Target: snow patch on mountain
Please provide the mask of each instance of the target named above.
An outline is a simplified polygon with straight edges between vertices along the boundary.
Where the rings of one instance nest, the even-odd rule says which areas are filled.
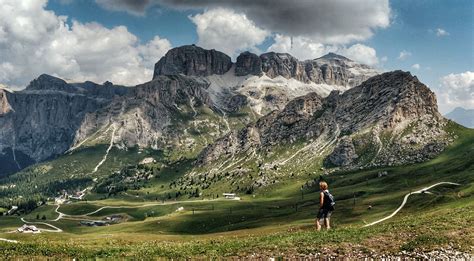
[[[259,115],[263,115],[269,111],[283,108],[289,100],[314,92],[323,97],[328,96],[331,91],[336,90],[344,92],[353,86],[346,86],[322,84],[317,84],[313,82],[305,83],[292,78],[288,79],[281,76],[273,78],[268,77],[265,73],[261,76],[250,75],[240,76],[235,76],[235,64],[229,71],[222,75],[213,74],[204,79],[210,83],[208,90],[213,103],[217,106],[222,109],[226,108],[225,102],[227,97],[229,97],[240,94],[246,96],[249,102],[250,108]]]

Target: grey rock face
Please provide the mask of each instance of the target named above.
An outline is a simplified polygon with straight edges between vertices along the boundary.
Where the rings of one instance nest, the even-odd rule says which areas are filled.
[[[240,131],[231,133],[205,149],[198,159],[198,164],[205,164],[217,159],[225,152],[233,154],[243,152],[251,148],[264,151],[276,144],[288,144],[300,139],[316,139],[322,144],[329,144],[336,140],[338,145],[326,161],[339,166],[346,166],[355,163],[358,157],[356,149],[349,138],[374,128],[374,139],[379,141],[370,161],[382,165],[408,163],[426,159],[438,154],[446,144],[443,140],[445,134],[443,128],[445,121],[438,112],[435,94],[408,72],[394,71],[373,77],[362,84],[342,94],[335,91],[324,99],[313,93],[291,101],[282,112],[274,112],[259,119],[257,123],[248,126]],[[412,129],[410,133],[418,138],[418,143],[415,147],[403,133],[410,125],[416,123],[418,127]],[[385,145],[380,142],[380,136],[384,133],[390,133],[397,136]],[[414,158],[413,154],[420,155]]]
[[[355,86],[367,79],[379,73],[371,67],[357,63],[349,59],[339,55],[331,53],[320,58],[312,60],[300,61],[289,54],[270,52],[258,56],[247,51],[240,54],[237,58],[235,65],[235,76],[258,75],[264,73],[271,78],[281,76],[287,79],[292,78],[305,83],[313,82],[318,84],[322,84],[346,86]],[[230,57],[223,53],[215,50],[207,50],[194,45],[188,45],[172,49],[156,63],[153,78],[163,75],[170,75],[183,74],[189,76],[209,76],[215,74],[220,75],[229,71],[233,64]]]
[[[326,84],[331,85],[348,86],[352,87],[358,85],[369,78],[378,74],[376,70],[366,65],[357,63],[345,57],[332,53],[330,53],[322,57],[313,60],[299,61],[294,57],[289,54],[283,53],[276,53],[272,52],[263,54],[259,57],[249,52],[244,52],[237,59],[235,75],[239,76],[250,75],[259,75],[263,72],[270,78],[281,76],[288,79],[293,78],[299,81],[306,83]]]
[[[274,78],[278,76],[282,76],[287,79],[292,78],[296,79],[303,82],[308,82],[309,80],[305,72],[305,65],[292,56],[288,54],[270,52],[261,55],[260,57],[262,65],[262,71],[266,73],[270,78]]]
[[[316,117],[315,113],[321,110],[323,106],[323,99],[318,95],[314,93],[309,93],[311,94],[292,100],[282,112],[274,111],[261,118],[255,123],[251,124],[239,131],[234,131],[222,138],[217,140],[216,142],[203,150],[197,161],[198,164],[207,164],[217,159],[223,155],[233,154],[246,151],[251,148],[264,149],[273,145],[289,143],[293,140],[299,137],[310,138],[305,135],[309,133],[307,124],[310,119]]]
[[[230,58],[221,53],[211,50],[207,50],[192,45],[172,49],[156,64],[154,77],[161,75],[174,75],[181,74],[187,76],[193,76],[205,78],[210,84],[210,91],[214,104],[223,111],[233,112],[241,106],[236,103],[235,97],[247,96],[248,105],[254,113],[261,116],[275,109],[281,110],[290,100],[311,92],[316,92],[322,96],[327,96],[332,89],[346,90],[379,73],[370,67],[359,64],[344,57],[334,54],[330,54],[314,60],[300,61],[288,54],[270,52],[259,56],[249,52],[245,52],[239,55],[235,64],[230,63]],[[281,76],[286,79],[274,79]]]
[[[0,116],[0,154],[11,154],[10,160],[15,160],[16,155],[26,155],[27,160],[23,163],[16,164],[18,169],[23,168],[32,163],[44,160],[62,153],[71,147],[75,137],[75,133],[88,113],[99,110],[109,104],[115,96],[119,96],[127,93],[127,88],[122,86],[102,86],[96,85],[90,88],[80,88],[72,84],[68,84],[62,80],[48,75],[43,75],[33,81],[25,90],[12,93],[0,91],[0,97],[2,112]],[[0,172],[7,172],[0,167]]]
[[[227,110],[230,112],[237,112],[242,108],[248,104],[248,100],[247,96],[239,94],[232,96],[228,102],[227,103]]]
[[[45,74],[41,74],[38,78],[31,81],[29,85],[27,86],[27,90],[34,91],[48,90],[55,91],[73,92],[76,90],[73,86],[69,85],[63,80],[56,77]]]
[[[188,45],[172,49],[155,64],[155,68],[153,78],[154,79],[161,75],[170,75],[183,74],[189,76],[208,76],[214,74],[223,74],[229,70],[232,65],[231,58],[224,53],[214,50],[208,50],[192,45]]]
[[[338,145],[336,146],[334,150],[326,159],[325,165],[340,166],[348,166],[353,163],[358,157],[353,143],[351,138],[349,137],[345,137],[340,140]]]
[[[124,147],[131,147],[135,146],[146,147],[151,147],[155,149],[163,148],[168,144],[172,142],[176,134],[172,127],[173,121],[178,117],[179,111],[177,106],[190,103],[193,99],[195,105],[204,104],[212,108],[212,102],[206,90],[208,83],[194,78],[181,75],[171,75],[167,76],[160,76],[149,82],[142,84],[130,89],[130,92],[123,96],[115,98],[107,107],[88,114],[78,130],[76,134],[76,143],[86,138],[99,129],[104,129],[112,123],[118,128],[114,141]]]
[[[240,54],[237,58],[235,71],[235,75],[239,76],[252,75],[261,75],[262,73],[262,62],[260,58],[255,54],[249,52],[245,52]]]

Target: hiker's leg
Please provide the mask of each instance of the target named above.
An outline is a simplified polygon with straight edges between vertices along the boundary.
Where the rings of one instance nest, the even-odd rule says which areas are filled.
[[[320,218],[321,219],[323,218],[322,214],[323,216],[323,211],[321,208],[318,212],[316,219],[316,228],[318,231],[321,230]]]
[[[318,217],[316,220],[316,227],[317,231],[320,231],[321,229],[321,225]]]
[[[329,230],[330,228],[330,219],[329,218],[325,218],[324,221],[326,229]]]

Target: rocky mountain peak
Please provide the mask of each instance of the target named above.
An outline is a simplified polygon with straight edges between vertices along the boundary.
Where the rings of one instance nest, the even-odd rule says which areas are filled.
[[[338,105],[336,114],[343,130],[351,132],[360,130],[371,124],[379,123],[386,128],[395,128],[403,123],[409,122],[427,116],[439,119],[441,116],[438,111],[436,97],[434,93],[426,86],[419,81],[416,76],[411,75],[410,72],[398,71],[393,71],[374,76],[360,85],[351,89],[340,95],[337,101]]]
[[[30,83],[26,88],[26,90],[51,90],[62,91],[66,91],[66,92],[74,90],[75,89],[71,86],[65,81],[59,78],[46,74],[42,74],[36,79],[30,82]]]
[[[304,64],[300,62],[294,57],[289,54],[285,53],[280,53],[271,52],[260,55],[262,66],[262,71],[265,72],[268,77],[273,78],[280,76],[287,78],[294,78],[300,81],[304,82],[308,82],[309,80],[305,72],[305,68]]]
[[[474,109],[467,109],[460,107],[456,107],[454,110],[444,116],[466,127],[470,128],[474,128]]]
[[[290,54],[286,53],[268,52],[259,56],[253,53],[247,51],[242,53],[238,56],[235,65],[231,60],[229,56],[221,52],[214,50],[207,50],[195,45],[186,45],[169,50],[166,55],[159,60],[155,65],[153,80],[161,75],[173,75],[182,74],[188,76],[208,77],[214,75],[222,75],[229,71],[232,66],[236,66],[233,72],[234,76],[266,76],[272,79],[282,77],[288,80],[297,80],[303,84],[330,85],[338,86],[343,89],[355,86],[378,73],[376,70],[366,65],[360,64],[340,55],[334,53],[330,53],[320,58],[312,60],[300,61]],[[226,81],[230,81],[227,76]]]
[[[373,77],[359,85],[343,93],[334,90],[325,99],[313,92],[289,102],[283,110],[271,113],[261,118],[255,123],[250,125],[238,132],[232,132],[204,150],[198,158],[198,164],[204,164],[209,163],[223,155],[240,153],[251,148],[264,151],[277,144],[289,144],[298,140],[314,140],[313,144],[315,148],[328,146],[334,144],[333,150],[327,164],[341,166],[360,164],[373,164],[377,161],[381,164],[405,163],[427,159],[440,152],[445,145],[443,126],[444,120],[438,112],[435,94],[415,77],[408,72],[395,71],[381,74]],[[373,155],[369,162],[358,161],[355,152],[362,150],[364,146],[374,148]],[[385,144],[381,142],[382,133],[396,137]],[[439,138],[440,142],[435,142]]]
[[[247,51],[242,53],[237,57],[235,72],[236,77],[237,76],[254,75],[261,75],[262,73],[262,62],[259,56],[253,53]]]
[[[319,58],[316,59],[328,59],[326,60],[336,59],[346,61],[353,61],[344,56],[331,52],[329,52],[329,53]]]
[[[227,55],[214,49],[208,50],[202,48],[195,45],[187,45],[175,48],[168,51],[165,56],[160,59],[155,65],[153,80],[160,75],[170,75],[183,74],[189,76],[208,76],[214,74],[223,74],[231,68],[232,64],[231,58]]]

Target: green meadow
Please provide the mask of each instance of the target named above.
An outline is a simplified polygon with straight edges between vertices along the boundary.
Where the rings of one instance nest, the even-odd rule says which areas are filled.
[[[0,258],[39,257],[57,258],[126,257],[150,258],[155,257],[175,258],[224,256],[231,257],[253,257],[254,252],[263,257],[291,257],[297,254],[319,253],[324,256],[328,256],[377,253],[391,255],[444,248],[453,249],[472,254],[474,218],[474,130],[454,126],[453,130],[459,137],[454,144],[433,160],[413,165],[335,172],[324,177],[336,199],[336,208],[332,217],[332,230],[315,232],[314,226],[319,190],[316,185],[303,186],[320,177],[320,163],[309,164],[301,175],[286,175],[277,182],[264,189],[256,190],[253,194],[239,193],[241,200],[230,200],[214,196],[223,193],[230,185],[225,180],[204,191],[201,196],[165,197],[171,190],[169,184],[191,168],[187,161],[165,167],[160,172],[161,179],[152,180],[136,190],[132,189],[105,196],[92,193],[83,200],[61,205],[57,211],[67,215],[57,221],[52,221],[59,216],[52,201],[25,215],[0,217],[0,237],[19,241],[14,243],[0,241]],[[38,234],[10,233],[23,224],[21,217],[30,222],[45,222],[62,229],[62,233],[45,232]],[[370,227],[363,226],[387,216],[398,208],[406,194],[439,182],[456,182],[460,186],[445,184],[430,189],[428,193],[410,195],[404,208],[392,218]],[[80,221],[99,221],[116,214],[123,218],[121,222],[107,226],[81,226]],[[297,165],[290,171],[299,171]],[[384,176],[379,177],[380,172],[387,172]],[[214,188],[220,185],[225,188]]]

